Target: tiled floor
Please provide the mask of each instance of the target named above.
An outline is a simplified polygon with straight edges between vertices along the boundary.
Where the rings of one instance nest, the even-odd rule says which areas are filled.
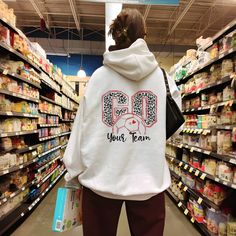
[[[64,185],[64,180],[61,180],[41,203],[33,213],[27,219],[11,236],[32,236],[30,235],[39,236],[50,236],[54,235],[69,236],[83,236],[81,227],[79,227],[74,230],[67,232],[62,233],[58,233],[52,232],[51,228],[54,211],[54,207],[56,196],[56,189],[59,187]],[[192,225],[185,217],[176,207],[166,195],[166,209],[167,213],[165,231],[164,236],[182,235],[193,236],[201,236],[195,229]],[[123,208],[120,219],[117,236],[130,236],[126,215]]]

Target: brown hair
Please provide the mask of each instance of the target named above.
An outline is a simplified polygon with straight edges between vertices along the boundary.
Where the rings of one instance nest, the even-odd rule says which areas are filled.
[[[144,38],[146,34],[145,28],[146,28],[144,19],[141,13],[136,9],[133,9],[128,8],[124,9],[119,13],[117,17],[110,26],[110,30],[109,30],[108,34],[111,35],[116,44],[109,47],[109,51],[111,51],[128,48],[129,46],[139,38]]]

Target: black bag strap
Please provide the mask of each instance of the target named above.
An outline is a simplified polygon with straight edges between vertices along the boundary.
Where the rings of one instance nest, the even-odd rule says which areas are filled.
[[[167,95],[168,95],[172,96],[171,95],[169,87],[168,81],[165,70],[162,68],[160,69],[162,70],[165,82]]]

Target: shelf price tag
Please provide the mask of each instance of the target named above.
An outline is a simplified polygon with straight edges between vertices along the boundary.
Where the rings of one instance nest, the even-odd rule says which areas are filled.
[[[195,172],[195,176],[198,176],[200,172],[201,171],[197,170]]]
[[[207,174],[205,173],[203,173],[200,178],[200,179],[204,180]]]
[[[190,221],[193,223],[195,222],[195,220],[193,216]]]
[[[7,75],[8,74],[8,70],[6,69],[4,69],[3,72],[4,75]]]
[[[190,167],[189,172],[192,173],[193,169],[193,167]]]
[[[178,205],[178,207],[181,207],[182,206],[182,202],[179,202]]]
[[[182,160],[179,164],[179,166],[180,168],[183,164]]]
[[[193,152],[194,151],[194,147],[191,147],[190,152]]]
[[[185,209],[184,214],[187,215],[189,211],[188,209]]]
[[[220,180],[220,179],[216,177],[215,180],[217,182],[221,181]]]
[[[183,190],[186,192],[188,189],[188,187],[186,185]]]
[[[198,204],[201,204],[203,200],[200,196],[197,201]]]
[[[186,170],[188,167],[187,163],[186,165],[185,163],[184,169]]]
[[[174,160],[173,156],[171,159],[171,162],[175,161]]]
[[[182,186],[182,182],[179,182],[178,185],[180,188]]]
[[[203,153],[207,155],[210,155],[211,151],[204,151]]]
[[[183,144],[181,144],[177,147],[182,148],[183,146]]]

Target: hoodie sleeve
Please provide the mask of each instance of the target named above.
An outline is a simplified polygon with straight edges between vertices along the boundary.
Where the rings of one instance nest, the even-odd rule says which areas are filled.
[[[82,172],[83,172],[84,168],[81,158],[80,151],[81,142],[82,130],[83,117],[85,106],[85,98],[83,98],[80,105],[76,115],[72,130],[67,147],[64,154],[63,161],[65,165],[68,172],[66,173],[65,178],[66,182],[70,181],[76,177]]]

